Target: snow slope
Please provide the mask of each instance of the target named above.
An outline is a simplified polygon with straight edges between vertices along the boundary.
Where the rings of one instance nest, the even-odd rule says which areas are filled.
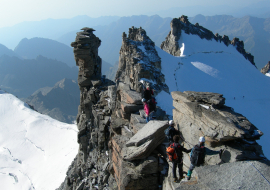
[[[175,57],[157,47],[156,48],[162,61],[162,72],[165,76],[165,81],[169,88],[170,92],[175,91],[190,91],[213,92],[223,94],[226,99],[225,105],[235,108],[234,110],[248,118],[257,128],[261,130],[264,134],[258,142],[262,146],[266,157],[270,159],[270,149],[267,148],[270,142],[270,130],[268,118],[270,115],[270,78],[262,74],[231,45],[227,46],[219,42],[202,39],[195,35],[189,35],[183,32],[179,41],[182,52],[181,57]],[[172,105],[172,95],[162,92],[156,97],[159,106],[163,108],[168,114],[172,114],[172,109],[175,109]]]
[[[68,167],[76,156],[78,149],[78,145],[76,141],[77,135],[77,129],[76,125],[62,123],[51,118],[34,111],[28,107],[29,106],[12,95],[0,90],[0,173],[0,189],[7,190],[25,190],[33,190],[54,189],[58,188],[65,178]]]

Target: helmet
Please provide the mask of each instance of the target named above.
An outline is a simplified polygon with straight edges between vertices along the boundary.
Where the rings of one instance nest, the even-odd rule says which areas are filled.
[[[174,123],[173,119],[172,121],[171,119],[169,122],[169,125],[173,125]]]
[[[144,98],[140,101],[145,102],[147,100]]]
[[[200,137],[199,140],[199,142],[205,142],[205,138],[204,137]]]

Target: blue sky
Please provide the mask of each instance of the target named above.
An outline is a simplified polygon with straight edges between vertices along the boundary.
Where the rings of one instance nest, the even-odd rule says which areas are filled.
[[[66,18],[71,18],[80,15],[87,15],[91,17],[110,16],[127,16],[144,14],[145,15],[150,15],[157,14],[161,11],[177,7],[196,6],[196,5],[209,7],[209,9],[213,9],[212,6],[224,5],[234,7],[242,7],[262,1],[260,0],[187,0],[123,0],[50,0],[1,0],[0,13],[0,27],[10,26],[25,21],[37,21],[51,18],[55,19]],[[165,16],[174,17],[168,13],[164,13]]]

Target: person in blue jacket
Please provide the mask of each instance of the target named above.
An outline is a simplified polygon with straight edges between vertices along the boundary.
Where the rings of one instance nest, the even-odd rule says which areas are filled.
[[[204,164],[205,159],[205,155],[210,155],[219,154],[220,157],[220,159],[223,151],[222,149],[219,151],[214,151],[210,149],[205,147],[204,145],[205,141],[205,139],[204,137],[200,137],[199,140],[199,144],[195,145],[192,149],[190,154],[190,158],[191,164],[188,171],[187,175],[187,179],[190,180],[193,169],[197,166],[200,166]]]

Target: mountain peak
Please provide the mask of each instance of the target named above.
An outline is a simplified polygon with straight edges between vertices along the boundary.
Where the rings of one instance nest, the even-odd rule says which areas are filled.
[[[255,66],[254,60],[254,56],[249,53],[245,52],[244,45],[243,41],[239,41],[239,38],[233,38],[232,42],[227,35],[220,36],[217,32],[214,36],[213,32],[201,26],[197,23],[195,25],[190,23],[187,16],[183,15],[182,16],[178,18],[174,18],[171,22],[171,30],[166,39],[161,45],[161,49],[175,56],[180,56],[182,52],[181,51],[181,45],[183,44],[179,44],[179,41],[181,37],[182,32],[186,33],[187,34],[197,35],[198,36],[202,39],[210,40],[211,41],[215,40],[217,42],[223,43],[227,46],[232,45],[236,48],[238,52],[242,54],[246,59],[250,61],[251,64]]]

